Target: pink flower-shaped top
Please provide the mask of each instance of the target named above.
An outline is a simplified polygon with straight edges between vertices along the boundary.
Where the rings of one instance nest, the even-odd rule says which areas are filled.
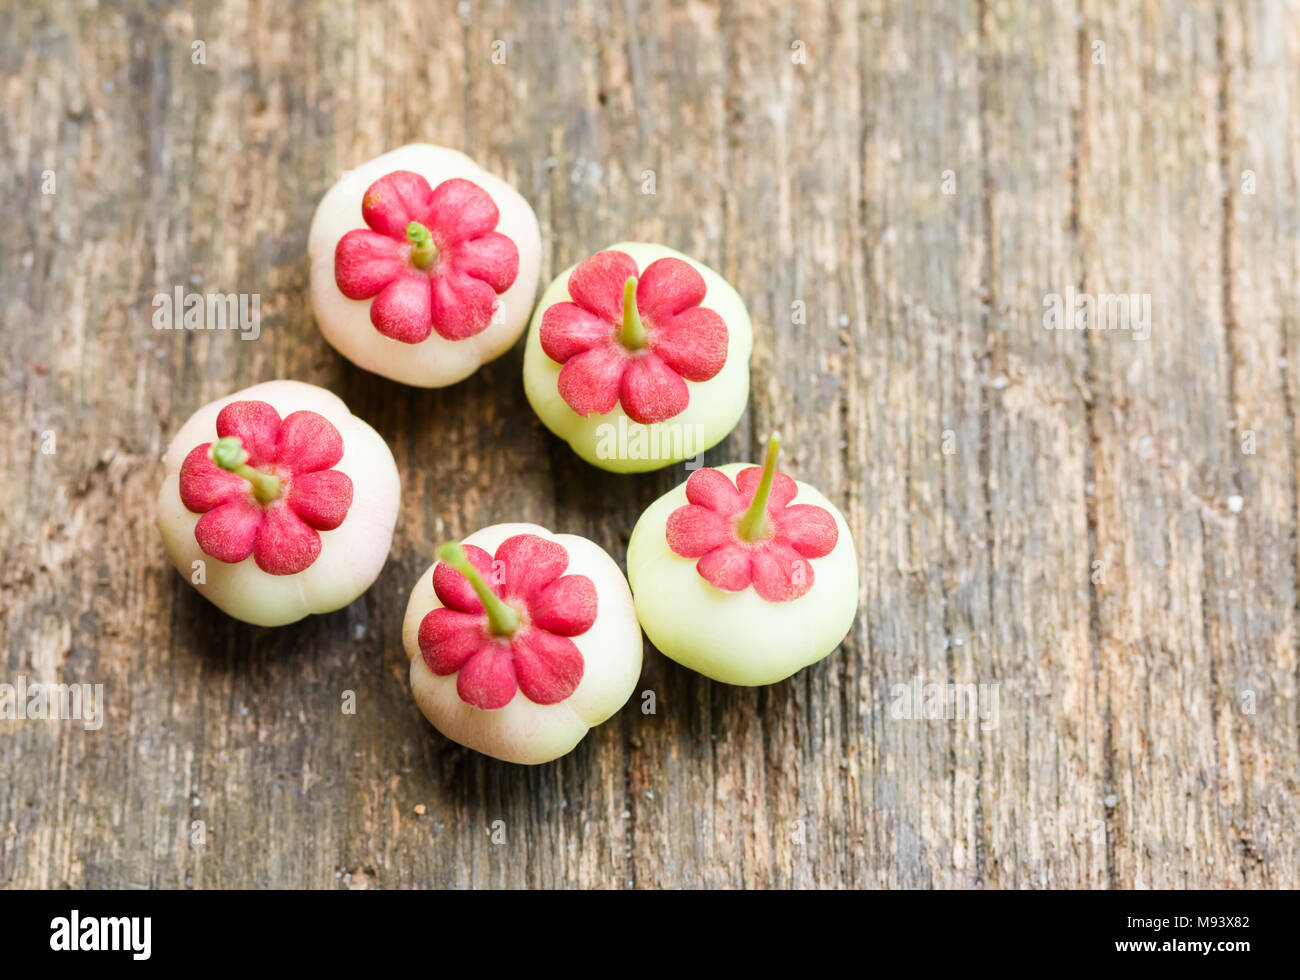
[[[453,177],[431,189],[424,177],[409,171],[395,171],[371,184],[362,201],[362,215],[369,229],[352,229],[339,240],[335,252],[335,278],[341,293],[354,300],[373,299],[370,320],[383,335],[405,343],[421,343],[434,329],[444,338],[459,341],[480,333],[490,324],[498,295],[505,292],[517,278],[520,256],[513,240],[495,231],[499,218],[498,208],[485,190],[468,180]]]
[[[312,411],[297,411],[282,420],[271,404],[255,400],[231,402],[219,412],[216,422],[217,435],[224,441],[236,436],[248,456],[237,466],[247,477],[216,464],[213,443],[204,443],[191,450],[180,467],[179,486],[182,503],[192,512],[202,514],[194,530],[196,540],[203,553],[222,562],[239,563],[252,556],[260,569],[274,575],[296,574],[312,565],[322,551],[319,531],[337,529],[346,517],[353,499],[353,483],[347,475],[331,468],[341,460],[345,448],[339,432],[326,418]]]
[[[435,592],[444,606],[428,613],[422,620],[417,639],[426,664],[433,673],[443,677],[459,671],[456,688],[462,700],[481,709],[499,709],[510,702],[518,689],[532,702],[543,705],[559,703],[573,694],[584,674],[584,657],[570,638],[588,631],[597,617],[597,597],[594,583],[582,574],[563,575],[569,561],[567,550],[559,543],[531,534],[518,534],[499,544],[494,557],[474,545],[463,545],[465,557],[491,590],[490,602],[507,606],[513,616],[513,633],[494,631],[489,611],[467,577],[442,560],[432,573]]]
[[[838,541],[838,530],[834,518],[825,508],[808,504],[789,505],[798,492],[793,479],[775,471],[766,509],[768,536],[748,541],[738,528],[759,488],[763,470],[755,465],[738,472],[735,485],[724,473],[707,467],[695,471],[686,483],[687,504],[675,510],[668,518],[666,536],[670,548],[681,557],[698,558],[697,573],[719,589],[734,592],[742,591],[752,583],[759,596],[772,603],[796,599],[808,592],[814,582],[813,570],[807,559],[823,557],[831,552]]]
[[[664,421],[684,411],[691,397],[685,381],[700,382],[713,378],[727,361],[728,329],[719,313],[700,306],[708,290],[702,275],[688,263],[670,256],[654,261],[640,274],[635,259],[619,250],[600,251],[576,266],[569,278],[568,289],[573,301],[555,303],[544,312],[540,327],[540,343],[547,356],[563,366],[558,379],[558,392],[573,411],[584,416],[610,413],[619,402],[630,419],[645,424]]]

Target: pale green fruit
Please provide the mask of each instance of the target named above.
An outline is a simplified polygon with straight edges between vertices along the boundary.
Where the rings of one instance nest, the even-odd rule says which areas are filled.
[[[311,264],[311,301],[321,333],[338,352],[363,369],[406,384],[423,387],[441,387],[457,383],[513,346],[527,323],[540,275],[541,245],[539,225],[533,209],[514,187],[478,166],[471,158],[455,150],[430,144],[409,144],[367,161],[349,172],[324,195],[317,209],[309,232],[308,247]],[[335,281],[334,260],[336,245],[347,232],[367,227],[362,216],[362,197],[374,181],[399,169],[422,175],[433,188],[453,177],[474,182],[491,196],[499,211],[497,231],[513,240],[519,253],[519,269],[514,283],[501,295],[491,324],[479,334],[462,340],[445,339],[435,331],[420,343],[408,344],[382,335],[369,319],[373,299],[353,300],[341,293]]]
[[[558,542],[567,550],[570,562],[564,573],[586,575],[597,589],[597,619],[586,632],[570,638],[584,657],[583,677],[571,695],[560,703],[545,705],[533,703],[520,691],[502,708],[487,710],[465,703],[457,692],[457,674],[435,675],[426,664],[418,643],[420,624],[429,612],[443,606],[433,587],[434,562],[419,578],[412,589],[403,624],[403,646],[410,662],[410,683],[416,702],[428,721],[445,736],[476,751],[509,762],[532,765],[549,762],[570,752],[589,731],[619,710],[631,696],[641,672],[643,643],[627,581],[611,556],[595,543],[577,535],[555,534],[534,524],[514,523],[489,526],[466,537],[462,544],[475,545],[492,555],[503,541],[518,534],[531,534]]]
[[[630,255],[642,271],[659,258],[670,257],[690,263],[702,276],[708,289],[701,305],[718,313],[728,328],[727,360],[717,375],[705,382],[686,382],[691,395],[688,406],[674,418],[647,426],[629,419],[619,404],[608,414],[584,417],[574,412],[558,393],[557,383],[562,366],[549,358],[541,346],[540,325],[546,309],[558,302],[571,301],[567,283],[575,265],[561,273],[545,290],[533,316],[526,344],[523,372],[525,393],[532,407],[547,428],[569,444],[578,455],[591,464],[613,472],[630,473],[658,469],[697,455],[717,444],[735,427],[745,408],[749,391],[749,362],[753,339],[750,317],[737,291],[711,268],[675,250],[657,244],[624,242],[607,247]]]
[[[173,438],[164,458],[165,476],[158,495],[157,524],[169,557],[179,572],[203,595],[233,618],[259,626],[280,626],[346,606],[367,590],[377,577],[388,556],[399,506],[400,484],[396,463],[384,439],[368,424],[351,414],[344,402],[326,389],[292,380],[279,380],[258,384],[200,407]],[[282,419],[299,410],[315,411],[334,425],[343,439],[344,455],[334,469],[350,477],[354,493],[346,518],[337,529],[319,532],[322,550],[311,566],[293,575],[274,575],[260,569],[252,557],[231,565],[203,553],[195,539],[195,528],[202,515],[187,510],[179,493],[179,472],[186,455],[200,443],[216,441],[216,416],[230,402],[255,399],[270,404]]]
[[[851,533],[840,511],[815,488],[795,480],[799,492],[791,503],[816,505],[827,510],[834,519],[839,533],[835,548],[824,557],[808,560],[814,572],[813,587],[800,598],[786,602],[768,602],[751,587],[736,593],[719,590],[697,573],[697,560],[680,557],[669,548],[665,532],[670,514],[687,502],[684,482],[651,504],[638,521],[629,540],[627,566],[638,618],[649,640],[668,657],[716,681],[750,687],[774,683],[827,656],[843,641],[853,622],[858,604],[859,572]],[[753,464],[735,463],[714,467],[734,481],[737,473]]]

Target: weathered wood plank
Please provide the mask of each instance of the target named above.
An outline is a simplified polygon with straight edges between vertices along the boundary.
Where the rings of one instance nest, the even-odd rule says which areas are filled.
[[[985,558],[991,623],[967,654],[975,680],[998,685],[998,725],[966,751],[982,755],[976,775],[985,838],[978,873],[982,881],[1000,887],[1045,887],[1062,880],[1093,888],[1106,885],[1102,798],[1105,793],[1096,769],[1103,756],[1103,733],[1096,702],[1087,597],[1091,568],[1086,504],[1087,458],[1086,408],[1079,384],[1084,370],[1084,348],[1079,335],[1043,328],[1044,297],[1063,292],[1081,276],[1072,175],[1082,136],[1075,111],[1080,95],[1077,30],[1071,10],[1048,5],[1007,5],[981,4],[981,165],[985,214],[984,328],[982,465],[987,505]]]
[[[1139,886],[1172,887],[1210,880],[1233,885],[1294,882],[1295,862],[1255,869],[1255,844],[1290,834],[1247,804],[1265,783],[1294,783],[1294,737],[1273,755],[1260,744],[1261,718],[1243,711],[1248,686],[1294,676],[1294,563],[1288,558],[1295,531],[1290,457],[1283,439],[1253,457],[1241,453],[1242,428],[1284,431],[1286,412],[1279,373],[1280,323],[1239,287],[1237,260],[1243,246],[1237,220],[1235,87],[1254,75],[1258,85],[1269,67],[1245,68],[1234,16],[1202,5],[1166,9],[1121,3],[1100,5],[1088,29],[1107,39],[1108,63],[1089,87],[1089,155],[1085,164],[1085,282],[1089,291],[1150,293],[1153,319],[1150,342],[1138,343],[1112,331],[1087,334],[1093,375],[1097,554],[1106,580],[1096,588],[1103,690],[1108,720],[1111,816],[1108,826],[1114,880]],[[1293,719],[1294,704],[1270,699],[1264,709]],[[1266,144],[1279,137],[1255,130]]]
[[[951,722],[927,720],[911,692],[914,680],[922,685],[977,680],[968,652],[990,634],[983,438],[986,328],[980,300],[987,262],[980,147],[980,62],[978,9],[972,4],[935,17],[910,5],[876,4],[864,26],[864,51],[873,52],[864,81],[866,182],[861,212],[866,229],[868,315],[855,332],[869,369],[854,387],[851,519],[862,538],[865,597],[858,628],[868,641],[866,662],[851,676],[865,720],[863,780],[868,811],[870,883],[895,887],[971,885],[979,881],[983,832],[978,794],[979,741]],[[960,192],[946,195],[945,171],[952,171]],[[895,696],[896,687],[908,692],[905,703]]]
[[[1300,13],[1295,4],[1082,0],[1077,7],[1002,2],[713,5],[680,2],[260,4],[226,0],[185,13],[127,1],[6,7],[0,183],[13,210],[0,246],[0,323],[9,355],[0,368],[0,679],[104,683],[104,728],[0,721],[0,884],[19,887],[804,886],[1004,887],[1293,886],[1297,881],[1297,541],[1300,200]],[[714,685],[648,650],[640,690],[655,693],[654,715],[630,705],[561,762],[531,770],[496,763],[448,743],[425,724],[408,693],[399,626],[408,590],[440,540],[501,520],[527,520],[591,536],[622,560],[631,524],[685,469],[625,478],[587,468],[536,423],[521,392],[519,349],[449,391],[411,391],[353,369],[322,342],[307,304],[306,230],[319,196],[348,166],[416,138],[459,147],[516,183],[537,209],[545,239],[544,278],[619,238],[661,240],[717,267],[745,296],[757,327],[751,411],[708,462],[755,457],[768,430],[784,430],[789,468],[844,506],[863,562],[862,614],[841,650],[792,680],[761,691]],[[374,588],[346,610],[279,631],[243,627],[206,605],[166,565],[152,523],[158,460],[172,432],[199,405],[230,390],[285,375],[334,389],[393,445],[405,492],[392,557]],[[260,293],[262,337],[154,332],[150,299],[174,288]],[[1043,298],[1075,291],[1151,293],[1152,336],[1042,329]],[[997,685],[997,725],[898,718],[896,688],[914,681]]]
[[[1293,68],[1300,59],[1300,26],[1295,15],[1275,24],[1271,5],[1256,2],[1241,8],[1227,4],[1218,18],[1216,46],[1220,65],[1219,138],[1225,271],[1222,299],[1231,368],[1233,423],[1226,436],[1242,510],[1222,542],[1221,598],[1212,620],[1212,640],[1223,656],[1219,679],[1224,707],[1217,735],[1237,774],[1226,827],[1246,887],[1295,887],[1300,878],[1296,860],[1277,860],[1295,849],[1295,831],[1287,819],[1300,789],[1300,740],[1296,739],[1300,661],[1297,657],[1296,477],[1293,338],[1300,302],[1296,273],[1300,266],[1300,158],[1296,128],[1289,123],[1300,111],[1300,82]]]

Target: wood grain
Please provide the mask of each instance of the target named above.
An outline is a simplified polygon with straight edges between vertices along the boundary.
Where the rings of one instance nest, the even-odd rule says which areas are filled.
[[[8,887],[1300,887],[1297,616],[1300,362],[1300,9],[1293,0],[775,3],[211,3],[189,12],[147,2],[21,4],[4,2],[2,186],[12,211],[0,244],[0,396],[0,682],[103,683],[108,715],[99,732],[71,723],[0,721],[0,883]],[[617,239],[659,240],[715,266],[742,292],[757,327],[750,412],[707,462],[756,457],[767,430],[785,432],[788,467],[843,506],[864,569],[860,615],[846,643],[826,661],[766,690],[717,686],[648,650],[638,696],[562,761],[526,770],[448,744],[423,721],[409,694],[399,631],[407,592],[440,539],[508,519],[589,535],[621,560],[635,518],[685,470],[623,478],[587,467],[539,426],[521,393],[522,345],[449,391],[409,390],[352,368],[322,341],[307,303],[306,231],[319,196],[351,165],[416,139],[459,147],[521,188],[543,224],[544,278]],[[151,509],[167,439],[195,408],[223,393],[277,376],[328,386],[391,442],[403,477],[403,503],[391,560],[373,589],[345,610],[278,631],[245,627],[209,607],[165,563]],[[176,288],[261,294],[262,336],[154,331],[151,298]],[[1043,328],[1044,297],[1065,292],[1150,294],[1151,336]],[[983,684],[998,696],[992,721],[901,718],[900,694],[915,682]]]

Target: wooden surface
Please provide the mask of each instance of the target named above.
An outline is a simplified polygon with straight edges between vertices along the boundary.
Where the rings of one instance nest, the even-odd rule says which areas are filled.
[[[0,885],[11,887],[802,886],[1011,887],[1298,887],[1297,406],[1300,401],[1300,9],[1294,0],[862,3],[585,3],[195,4],[193,14],[152,3],[3,2],[4,232],[0,245],[1,680],[104,684],[108,717],[101,731],[47,721],[0,722]],[[755,458],[768,429],[787,434],[788,468],[838,501],[855,531],[863,572],[860,615],[847,642],[827,660],[768,690],[716,686],[648,649],[639,691],[655,691],[657,713],[642,714],[639,696],[562,761],[531,770],[494,762],[447,742],[425,723],[410,696],[399,628],[408,590],[441,539],[509,519],[591,536],[621,560],[636,516],[686,471],[625,478],[588,468],[539,426],[521,393],[522,346],[448,391],[410,390],[352,368],[322,341],[308,305],[307,227],[320,196],[348,167],[413,139],[459,147],[517,185],[539,213],[545,277],[617,239],[661,240],[715,266],[742,292],[756,323],[752,405],[709,463]],[[391,559],[374,588],[345,610],[276,631],[246,627],[211,608],[168,565],[152,522],[167,439],[203,402],[276,376],[328,386],[391,442],[405,490]],[[154,331],[151,298],[175,288],[261,294],[262,337]],[[1065,291],[1150,293],[1151,333],[1045,330],[1044,296]],[[894,689],[914,679],[998,685],[998,724],[897,718]]]

